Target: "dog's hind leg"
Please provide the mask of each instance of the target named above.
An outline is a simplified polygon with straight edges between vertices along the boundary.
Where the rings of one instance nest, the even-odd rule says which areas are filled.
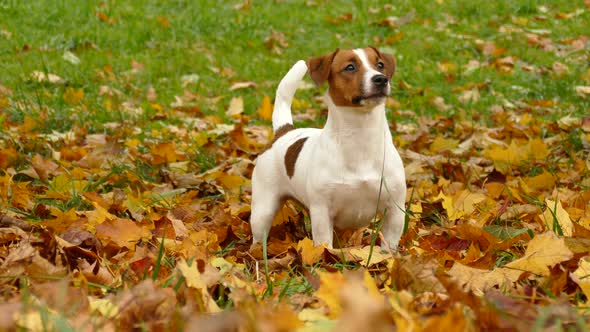
[[[276,191],[276,186],[271,185],[268,183],[264,183],[258,179],[255,171],[252,178],[253,185],[252,190],[251,215],[250,219],[253,241],[253,243],[262,242],[267,238],[274,218],[279,209],[282,205],[283,201],[281,200],[280,196]]]

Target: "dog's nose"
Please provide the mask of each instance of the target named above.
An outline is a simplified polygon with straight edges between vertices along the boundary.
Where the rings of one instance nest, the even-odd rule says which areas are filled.
[[[376,75],[372,77],[371,80],[376,86],[381,87],[385,86],[388,82],[388,78],[386,76],[382,75]]]

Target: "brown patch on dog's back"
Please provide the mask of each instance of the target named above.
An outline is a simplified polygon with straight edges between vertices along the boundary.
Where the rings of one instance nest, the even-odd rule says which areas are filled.
[[[291,179],[294,174],[295,168],[295,164],[298,157],[304,144],[308,137],[304,137],[299,139],[289,146],[285,154],[285,165],[287,174]]]
[[[291,124],[285,124],[277,129],[272,139],[264,148],[260,153],[261,154],[262,154],[269,150],[272,146],[278,139],[286,134],[291,131],[295,129],[295,127]]]
[[[283,125],[277,129],[271,142],[270,141],[270,146],[271,146],[281,137],[290,131],[295,129],[296,128],[292,125],[294,124],[285,124]]]

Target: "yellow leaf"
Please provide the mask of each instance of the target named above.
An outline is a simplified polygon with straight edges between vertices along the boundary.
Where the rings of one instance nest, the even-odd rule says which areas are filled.
[[[578,268],[574,272],[570,274],[572,280],[578,284],[587,298],[587,303],[590,303],[590,256],[585,256],[580,259],[578,264]]]
[[[441,199],[443,200],[442,204],[444,209],[446,210],[449,221],[453,221],[458,219],[464,216],[468,216],[475,212],[476,205],[486,199],[485,195],[481,193],[474,193],[467,190],[463,190],[452,196],[448,196],[441,192],[437,197],[437,199]]]
[[[66,103],[70,105],[74,105],[79,103],[83,98],[84,97],[84,93],[83,89],[81,89],[67,88],[63,95],[63,98]]]
[[[549,151],[545,143],[539,139],[533,139],[524,144],[520,144],[514,139],[507,148],[496,146],[490,147],[483,152],[485,157],[493,161],[495,169],[506,175],[513,167],[524,165],[526,161],[537,160],[545,160],[549,154]]]
[[[327,330],[332,330],[335,324],[335,321],[328,319],[326,316],[323,308],[305,308],[299,312],[298,317],[300,321],[306,322],[306,326],[312,326],[313,328],[313,323],[317,323],[319,325],[324,326],[329,323],[329,329]],[[317,329],[306,329],[303,331],[324,331],[318,327]]]
[[[320,287],[316,294],[328,307],[329,311],[327,315],[330,318],[338,318],[342,312],[342,308],[340,298],[340,293],[345,283],[345,279],[342,273],[319,272],[320,282]]]
[[[271,102],[271,100],[269,96],[265,96],[262,101],[262,105],[261,106],[257,111],[260,118],[264,120],[271,120],[272,116],[273,106]]]
[[[152,149],[153,163],[157,165],[165,163],[175,162],[179,159],[176,153],[176,148],[174,142],[164,142],[160,143]]]
[[[338,324],[332,331],[369,331],[382,332],[395,330],[394,326],[392,325],[389,308],[386,304],[384,297],[379,292],[374,280],[366,270],[365,270],[362,276],[358,272],[348,275],[347,282],[341,289],[340,294],[341,303],[343,310]]]
[[[573,258],[573,254],[566,246],[563,238],[559,238],[552,232],[547,232],[536,236],[530,241],[523,257],[520,258],[505,265],[505,267],[522,271],[526,271],[545,276],[550,276],[550,271],[548,267]]]
[[[383,254],[380,252],[381,250],[378,246],[373,248],[372,253],[371,252],[371,246],[366,246],[362,248],[354,248],[350,250],[350,253],[356,257],[362,260],[361,263],[366,267],[369,262],[371,266],[379,263],[387,259],[392,258],[392,254]],[[369,256],[370,254],[372,258],[368,262]]]
[[[72,180],[67,174],[63,173],[54,177],[50,182],[50,189],[46,193],[46,197],[61,199],[65,198],[69,198],[69,194],[81,193],[86,186],[88,181],[76,180]]]
[[[534,140],[530,140],[526,146],[527,150],[527,154],[531,159],[538,160],[543,160],[547,158],[549,154],[549,150],[547,146],[543,140],[539,139],[532,139]]]
[[[307,237],[297,243],[297,251],[300,252],[303,264],[312,265],[319,261],[324,251],[324,246],[314,246],[313,241]]]
[[[457,64],[446,62],[439,62],[437,63],[437,67],[441,73],[452,73],[456,72],[458,68]]]
[[[186,284],[188,287],[195,288],[201,290],[206,290],[207,286],[203,279],[201,279],[201,275],[195,262],[189,266],[186,261],[185,262],[183,258],[177,265],[177,267],[185,279]]]
[[[547,209],[543,212],[542,216],[543,220],[549,229],[553,229],[554,218],[556,219],[562,231],[564,236],[572,237],[574,227],[568,213],[564,210],[562,206],[561,201],[553,201],[547,198],[546,200]]]
[[[208,292],[208,288],[212,282],[211,281],[211,277],[205,275],[200,272],[195,261],[190,267],[184,259],[182,259],[178,262],[177,267],[180,272],[185,279],[186,285],[189,287],[194,288],[199,290],[201,294],[202,300],[208,312],[213,313],[217,312],[221,312],[221,310],[216,303],[213,298]]]
[[[463,265],[457,262],[456,261],[452,268],[448,272],[451,277],[452,277],[467,290],[473,291],[475,295],[482,296],[485,292],[485,291],[498,285],[510,284],[518,280],[521,271],[503,268],[497,268],[491,271],[474,268]]]
[[[458,146],[459,140],[450,138],[448,139],[438,135],[431,144],[429,148],[430,151],[434,153],[439,153],[445,151],[449,151],[454,149]]]
[[[251,182],[247,179],[238,175],[228,174],[224,172],[219,171],[217,172],[213,172],[207,175],[208,178],[216,180],[222,186],[227,189],[237,189],[247,185]]]
[[[89,298],[89,306],[91,312],[97,312],[104,317],[108,318],[112,318],[116,317],[119,313],[119,307],[110,300],[105,298],[103,299]]]
[[[533,177],[528,177],[523,180],[526,184],[529,190],[535,190],[539,191],[546,190],[550,190],[554,188],[556,183],[556,177],[552,174],[544,170],[542,173]],[[529,194],[531,193],[526,193]]]

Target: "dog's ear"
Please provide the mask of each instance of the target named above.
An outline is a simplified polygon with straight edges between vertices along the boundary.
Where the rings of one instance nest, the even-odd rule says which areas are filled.
[[[330,72],[330,68],[333,60],[335,56],[339,49],[336,49],[334,52],[326,55],[311,58],[307,62],[308,69],[311,77],[318,87],[322,86],[324,82],[328,79]]]
[[[389,78],[391,78],[395,72],[396,66],[396,60],[394,56],[389,54],[383,53],[382,53],[376,48],[372,46],[369,46],[369,48],[373,49],[384,63],[384,75],[388,77]]]

